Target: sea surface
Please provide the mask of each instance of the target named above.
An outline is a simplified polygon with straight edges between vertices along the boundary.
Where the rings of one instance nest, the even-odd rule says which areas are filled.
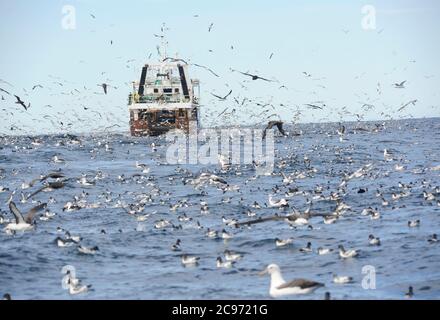
[[[310,124],[287,128],[289,137],[275,136],[275,166],[271,175],[257,175],[253,164],[242,164],[223,169],[217,164],[169,164],[165,158],[169,143],[162,137],[131,137],[127,134],[61,135],[30,137],[0,136],[0,187],[10,189],[0,193],[1,215],[6,219],[14,219],[6,203],[14,190],[13,200],[19,209],[26,212],[40,201],[48,203],[48,210],[56,214],[50,221],[40,221],[41,211],[36,217],[35,230],[8,235],[3,230],[7,223],[0,226],[0,294],[10,293],[13,299],[269,299],[270,277],[258,275],[269,263],[279,264],[285,279],[304,278],[322,282],[326,286],[307,296],[291,296],[286,299],[322,299],[327,290],[334,299],[403,299],[410,285],[414,287],[414,299],[440,299],[440,243],[428,243],[428,238],[435,233],[440,234],[440,160],[440,118],[427,119],[375,122],[345,123],[345,135],[338,135],[339,124]],[[291,213],[295,211],[317,213],[309,219],[310,226],[292,227],[282,220],[262,222],[238,228],[224,225],[222,217],[243,221]],[[64,188],[37,194],[24,202],[22,198],[43,186],[44,182],[37,181],[29,188],[21,185],[60,168],[68,180]],[[73,266],[77,276],[84,284],[92,284],[92,291],[73,296],[61,286],[64,266]],[[58,227],[80,236],[85,247],[99,246],[99,252],[93,256],[79,253],[76,245],[64,248],[56,246],[55,237],[65,237]],[[216,268],[216,258],[223,255],[225,248],[241,253],[243,257],[230,269]],[[322,214],[333,214],[338,202],[329,198],[333,192],[349,207],[334,224],[324,224]],[[358,258],[340,259],[337,248],[341,244],[361,251]],[[362,271],[365,266],[371,266],[375,272],[374,288],[364,288],[365,276]],[[205,235],[207,228],[218,231],[224,229],[234,237],[228,240],[210,238]],[[217,175],[227,182],[227,186],[197,179],[203,172]],[[198,266],[184,267],[181,262],[182,253],[200,257]],[[269,207],[269,193],[275,199],[288,198],[289,208]],[[332,274],[351,276],[354,280],[348,284],[334,284]],[[275,238],[293,238],[292,245],[282,248],[276,247]],[[381,213],[379,220],[360,213],[369,206]],[[80,199],[80,210],[62,210],[66,203],[78,201],[73,198]],[[168,219],[173,225],[158,230],[154,225],[161,219]],[[145,207],[141,213],[131,214],[129,204],[141,204]],[[380,238],[381,246],[371,246],[367,240],[370,234]],[[327,255],[317,255],[317,247],[333,248],[333,252]],[[298,250],[311,241],[313,252],[304,254]],[[366,166],[364,175],[348,179],[349,175]],[[294,178],[291,184],[283,183],[281,172]],[[177,239],[181,239],[181,251],[170,250]],[[418,219],[420,227],[408,227],[408,221]],[[79,182],[82,175],[94,184],[87,186]],[[50,160],[56,155],[66,161],[60,164]],[[423,191],[432,193],[434,200],[424,199]],[[136,160],[147,166],[149,171],[136,167]],[[297,193],[285,195],[289,189],[298,188]],[[191,221],[178,221],[184,213]],[[390,155],[388,161],[384,158],[384,148]],[[209,211],[200,211],[205,201]],[[392,193],[402,196],[397,200],[392,199]],[[252,218],[247,215],[248,210],[256,214]],[[260,209],[251,206],[257,201]],[[385,207],[382,197],[389,203]]]

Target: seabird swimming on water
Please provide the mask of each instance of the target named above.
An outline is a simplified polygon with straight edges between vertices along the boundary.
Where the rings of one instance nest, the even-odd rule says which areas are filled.
[[[311,242],[308,242],[306,246],[307,247],[300,248],[299,251],[303,253],[307,253],[312,252],[312,250],[311,246],[312,246]]]
[[[3,300],[11,300],[11,295],[9,293],[5,293],[3,296]]]
[[[96,254],[99,250],[100,249],[96,246],[92,247],[87,247],[80,245],[79,244],[78,248],[77,248],[80,253],[85,254],[92,255]]]
[[[189,256],[185,254],[183,256],[182,254],[181,260],[182,264],[186,266],[189,265],[197,265],[199,260],[200,260],[200,257],[193,256]]]
[[[333,249],[327,248],[319,247],[317,250],[318,255],[323,255],[328,254],[334,251]]]
[[[438,241],[437,234],[432,234],[428,239],[427,241],[430,243],[437,243]]]
[[[225,250],[224,253],[225,259],[228,261],[236,261],[242,258],[242,255],[238,253],[233,252],[229,250]]]
[[[24,231],[32,229],[34,227],[34,223],[33,219],[35,214],[39,211],[45,208],[46,208],[47,204],[45,203],[38,205],[33,208],[27,213],[25,217],[23,217],[22,213],[19,211],[14,202],[11,201],[9,204],[10,212],[14,215],[15,219],[15,223],[9,223],[5,228],[5,230],[18,231]]]
[[[412,220],[408,221],[407,225],[409,226],[407,227],[419,227],[420,225],[420,220],[418,219],[416,220]]]
[[[342,244],[338,246],[339,250],[339,254],[341,258],[350,258],[358,256],[359,252],[358,250],[353,249],[345,250],[345,249]]]
[[[344,284],[349,283],[353,281],[353,278],[349,276],[339,276],[335,274],[333,276],[333,282],[339,284]]]
[[[373,236],[375,235],[370,234],[368,240],[369,240],[369,244],[372,245],[379,246],[381,245],[380,238]]]
[[[177,239],[175,245],[174,243],[171,247],[171,249],[174,251],[180,251],[181,249],[181,240],[179,239]]]
[[[282,276],[279,266],[275,264],[269,264],[266,269],[259,273],[261,275],[268,273],[271,277],[271,280],[269,292],[270,296],[274,297],[274,298],[286,295],[303,294],[307,294],[312,292],[318,288],[324,286],[324,284],[318,282],[312,281],[305,279],[295,279],[291,281],[286,282]]]
[[[235,261],[230,260],[226,261],[223,261],[221,257],[219,257],[221,256],[217,257],[216,262],[217,268],[231,268],[235,262]]]
[[[293,243],[293,238],[283,239],[276,238],[275,241],[276,246],[279,247],[283,247]]]

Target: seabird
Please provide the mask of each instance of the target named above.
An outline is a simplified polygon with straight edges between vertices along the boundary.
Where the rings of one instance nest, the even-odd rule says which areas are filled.
[[[283,247],[293,243],[293,238],[283,239],[276,238],[275,241],[276,246],[279,247]]]
[[[379,246],[381,245],[380,238],[373,236],[375,235],[370,234],[368,240],[369,240],[369,244],[372,245]]]
[[[358,256],[359,253],[358,250],[353,249],[345,250],[342,244],[338,246],[339,250],[339,254],[341,258],[350,258]]]
[[[228,261],[222,261],[222,259],[219,255],[219,257],[217,257],[216,262],[217,268],[231,268],[235,262],[235,261],[230,260]]]
[[[300,248],[299,251],[303,253],[307,253],[312,252],[312,250],[311,246],[312,246],[311,242],[308,242],[306,246],[307,247]]]
[[[180,251],[181,249],[181,240],[179,239],[177,239],[175,245],[174,243],[171,247],[171,249],[174,251]]]
[[[279,266],[275,264],[271,264],[259,274],[262,275],[267,273],[271,275],[271,280],[269,292],[270,296],[275,298],[287,295],[302,294],[307,294],[312,292],[318,288],[324,286],[324,284],[317,282],[305,279],[295,279],[291,281],[286,282],[282,276]]]
[[[233,70],[232,68],[233,73],[235,71],[247,76],[249,76],[253,79],[251,80],[257,80],[259,79],[270,82],[273,82],[273,80],[271,80],[261,77],[260,76],[251,74],[246,72],[242,72],[237,70]]]
[[[427,241],[430,243],[437,243],[438,241],[437,234],[432,234],[428,239]]]
[[[24,102],[23,102],[19,96],[15,95],[14,96],[16,97],[17,101],[14,103],[19,104],[27,111],[30,106],[30,102],[27,107]]]
[[[230,90],[229,93],[222,97],[213,93],[210,94],[212,95],[220,100],[224,101],[232,92],[232,90]]]
[[[189,256],[185,254],[186,255],[182,255],[181,260],[182,264],[186,266],[189,265],[196,265],[200,259],[200,257],[193,256]]]
[[[3,300],[11,300],[11,295],[9,293],[5,293],[3,296]]]
[[[339,276],[335,274],[333,276],[333,282],[338,284],[342,284],[349,283],[353,281],[353,278],[349,276]]]
[[[281,121],[269,121],[267,126],[265,128],[263,132],[262,140],[263,139],[265,139],[266,135],[266,131],[270,129],[272,129],[272,127],[276,126],[281,134],[284,136],[287,135],[283,128],[283,122]]]
[[[96,246],[92,247],[87,247],[80,245],[79,244],[78,248],[77,248],[80,253],[85,254],[92,255],[96,254],[99,250],[100,249]]]
[[[72,246],[76,244],[76,242],[71,239],[62,239],[61,237],[57,237],[55,240],[56,243],[58,247],[67,247]]]
[[[14,202],[11,201],[9,204],[9,208],[11,212],[15,218],[15,223],[9,223],[5,228],[5,230],[16,231],[24,231],[32,229],[34,227],[34,223],[33,219],[35,214],[42,209],[46,208],[47,204],[45,203],[38,205],[33,208],[27,213],[25,217],[23,217],[22,213],[19,211]]]
[[[323,255],[331,253],[335,250],[328,248],[319,247],[317,250],[318,255]]]
[[[236,261],[242,258],[242,255],[238,253],[233,252],[229,250],[225,250],[224,253],[225,259],[228,261]]]
[[[396,88],[405,88],[404,83],[405,85],[406,81],[406,80],[399,83],[395,83],[394,86]]]
[[[408,221],[407,225],[409,226],[407,227],[419,227],[420,225],[420,220],[418,219],[416,220],[412,220]]]

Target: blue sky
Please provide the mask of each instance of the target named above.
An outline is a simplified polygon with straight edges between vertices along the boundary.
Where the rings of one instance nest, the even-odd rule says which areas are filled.
[[[200,78],[202,89],[202,124],[206,126],[257,123],[276,118],[291,122],[297,109],[302,113],[296,120],[302,122],[357,120],[356,114],[367,120],[395,118],[440,116],[439,91],[440,64],[439,59],[440,4],[436,1],[272,1],[168,1],[164,0],[130,1],[50,1],[0,0],[0,78],[8,83],[0,82],[0,87],[31,103],[31,108],[26,112],[7,95],[0,102],[0,133],[11,133],[10,126],[20,127],[23,133],[54,132],[64,130],[80,132],[98,130],[117,123],[124,130],[128,129],[127,95],[130,91],[130,82],[139,78],[141,67],[152,52],[152,59],[157,59],[155,34],[159,33],[163,22],[167,26],[168,55],[211,67],[221,77],[217,78],[202,69],[192,68],[190,76]],[[364,5],[373,5],[376,10],[376,30],[363,30],[361,23],[364,16],[361,11]],[[62,29],[62,8],[66,5],[74,5],[76,16],[76,30]],[[258,74],[278,82],[252,81],[237,73],[231,72],[230,68]],[[231,88],[233,93],[226,102],[217,101],[209,92],[225,95]],[[310,110],[305,103],[325,102],[324,110]],[[103,95],[97,83],[111,83],[108,95]],[[253,101],[240,106],[234,104],[233,96],[241,101],[245,97]],[[407,80],[405,89],[395,89],[392,84]],[[402,105],[416,98],[417,103],[397,112]],[[365,111],[364,103],[375,105],[373,109]],[[272,103],[273,107],[264,108],[256,104]],[[216,117],[227,107],[224,117]],[[44,88],[31,88],[40,83]]]

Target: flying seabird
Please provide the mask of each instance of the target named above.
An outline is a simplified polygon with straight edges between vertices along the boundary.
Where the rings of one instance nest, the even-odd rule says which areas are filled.
[[[311,293],[318,288],[324,286],[324,284],[315,281],[311,281],[306,279],[295,279],[291,281],[286,282],[282,276],[279,266],[275,264],[269,264],[266,269],[259,273],[261,275],[268,273],[271,277],[271,280],[269,292],[270,296],[275,298],[287,295],[302,294],[306,294]]]
[[[14,96],[16,97],[17,101],[14,103],[19,104],[27,111],[30,106],[30,103],[26,106],[24,102],[23,102],[19,96],[15,95]]]
[[[217,95],[213,93],[210,94],[212,95],[220,100],[226,100],[226,99],[232,92],[232,90],[230,90],[229,93],[222,97]]]
[[[273,128],[275,126],[276,126],[281,134],[285,136],[286,135],[287,135],[283,128],[283,122],[281,121],[269,121],[268,124],[264,130],[263,133],[262,139],[265,139],[266,135],[266,131]]]
[[[252,80],[256,80],[260,79],[268,82],[273,82],[273,80],[270,80],[266,78],[261,77],[257,75],[255,75],[245,72],[240,72],[242,71],[232,69],[232,71],[241,73],[242,74],[248,76],[252,78]]]
[[[395,83],[394,86],[396,88],[405,88],[404,83],[405,85],[406,81],[406,80],[399,83]]]

